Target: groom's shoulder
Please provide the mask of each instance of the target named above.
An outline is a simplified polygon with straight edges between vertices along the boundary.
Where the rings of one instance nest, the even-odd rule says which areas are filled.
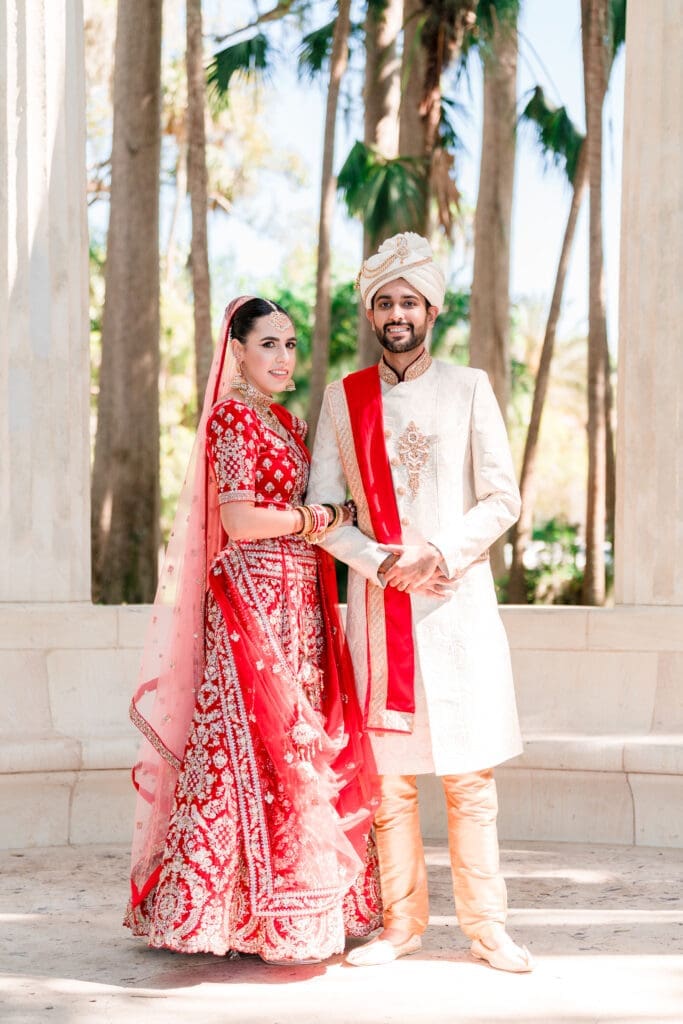
[[[456,364],[434,359],[433,364],[438,374],[447,379],[456,383],[464,384],[474,387],[485,371],[473,367]]]

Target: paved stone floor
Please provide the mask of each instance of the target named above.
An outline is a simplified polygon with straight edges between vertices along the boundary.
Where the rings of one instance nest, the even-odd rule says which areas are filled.
[[[79,847],[4,852],[0,854],[0,1021],[15,1024],[95,1024],[365,1024],[502,1024],[515,1021],[531,1024],[670,1024],[683,1022],[683,850],[509,842],[503,846],[503,863],[509,886],[511,932],[533,950],[537,966],[533,975],[509,976],[472,960],[453,916],[446,848],[438,845],[428,848],[432,917],[422,953],[383,967],[361,969],[345,966],[339,957],[319,966],[294,968],[268,967],[252,956],[237,959],[182,955],[150,950],[119,926],[126,893],[127,852],[121,848]]]

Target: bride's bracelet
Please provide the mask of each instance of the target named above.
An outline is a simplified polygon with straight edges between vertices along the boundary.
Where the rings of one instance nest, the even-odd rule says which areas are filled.
[[[311,543],[317,543],[324,537],[327,532],[337,527],[343,522],[344,510],[342,506],[329,504],[296,505],[296,511],[301,512],[302,522],[302,528],[296,532]]]

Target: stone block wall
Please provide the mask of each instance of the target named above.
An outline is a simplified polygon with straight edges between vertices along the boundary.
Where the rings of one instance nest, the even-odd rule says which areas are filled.
[[[525,746],[524,755],[498,770],[501,834],[504,838],[683,846],[683,610],[664,608],[502,608],[502,614],[510,639]],[[129,774],[137,749],[137,736],[128,719],[128,705],[135,682],[148,611],[145,607],[100,607],[77,603],[61,605],[5,605],[0,608],[0,847],[129,841],[134,800]],[[422,779],[423,832],[435,838],[446,834],[439,780]]]

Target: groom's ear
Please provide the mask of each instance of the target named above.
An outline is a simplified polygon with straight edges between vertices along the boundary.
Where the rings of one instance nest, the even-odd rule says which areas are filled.
[[[365,309],[366,316],[370,324],[374,326],[374,311],[372,307]]]

